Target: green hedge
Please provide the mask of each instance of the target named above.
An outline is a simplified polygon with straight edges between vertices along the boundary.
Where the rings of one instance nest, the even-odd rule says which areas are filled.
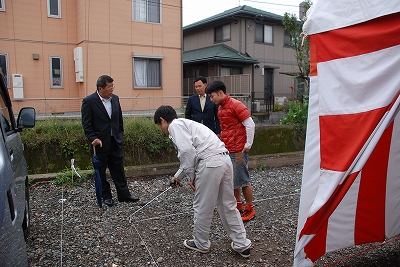
[[[25,154],[30,174],[51,173],[59,172],[67,167],[69,168],[71,158],[75,158],[75,166],[82,170],[91,169],[91,158],[89,150],[89,144],[84,135],[80,120],[75,120],[54,118],[41,121],[37,121],[36,126],[31,129],[24,129],[21,135],[25,148]],[[144,118],[130,117],[124,119],[124,154],[125,166],[131,166],[173,162],[177,162],[176,153],[170,140],[159,128],[151,118]],[[304,140],[301,139],[292,126],[264,126],[256,128],[255,138],[252,150],[250,155],[256,155],[287,152],[300,151],[304,149]]]

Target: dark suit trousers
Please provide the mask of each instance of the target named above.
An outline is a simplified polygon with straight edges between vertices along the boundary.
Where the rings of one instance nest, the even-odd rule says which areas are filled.
[[[123,150],[117,144],[114,138],[112,137],[111,145],[109,151],[101,151],[99,148],[97,155],[101,163],[101,168],[99,169],[100,175],[102,182],[102,199],[111,199],[112,197],[110,185],[106,178],[106,168],[108,167],[111,176],[116,188],[118,199],[123,199],[131,195],[130,194],[127,184],[127,181],[125,175],[123,160]]]

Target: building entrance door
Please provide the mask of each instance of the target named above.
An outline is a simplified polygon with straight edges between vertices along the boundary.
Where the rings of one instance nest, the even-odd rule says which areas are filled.
[[[264,98],[266,106],[266,111],[271,110],[273,109],[274,101],[274,90],[273,81],[274,69],[272,68],[265,68],[264,71]]]

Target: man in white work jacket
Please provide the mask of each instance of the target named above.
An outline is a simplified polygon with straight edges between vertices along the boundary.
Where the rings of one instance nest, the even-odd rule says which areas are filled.
[[[178,185],[183,179],[187,179],[188,183],[195,193],[193,201],[194,215],[194,228],[193,233],[194,239],[190,240],[184,240],[184,246],[190,249],[203,253],[209,252],[211,243],[209,239],[211,223],[215,206],[216,206],[224,227],[232,241],[231,248],[245,258],[250,257],[250,251],[251,241],[246,238],[246,233],[241,216],[236,207],[236,200],[233,193],[233,169],[231,160],[223,142],[219,140],[216,134],[207,127],[197,122],[182,118],[178,119],[176,112],[171,106],[160,106],[155,113],[154,118],[154,122],[161,128],[164,133],[168,134],[178,153],[178,157],[180,161],[180,167],[172,179]]]

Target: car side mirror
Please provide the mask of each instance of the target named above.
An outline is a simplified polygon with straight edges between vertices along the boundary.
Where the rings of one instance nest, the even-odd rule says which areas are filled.
[[[17,120],[17,128],[22,130],[24,128],[33,128],[35,125],[35,121],[36,113],[34,108],[30,107],[25,107],[20,110]]]

